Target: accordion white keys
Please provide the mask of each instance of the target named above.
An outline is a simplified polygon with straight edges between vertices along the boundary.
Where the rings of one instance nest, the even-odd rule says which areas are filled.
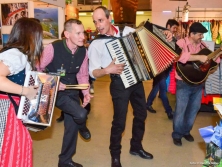
[[[27,129],[35,132],[43,130],[51,125],[52,118],[56,99],[57,92],[59,84],[60,76],[56,75],[52,75],[50,74],[33,71],[29,71],[26,75],[24,86],[31,86],[38,85],[38,94],[35,99],[31,100],[31,101],[24,96],[21,97],[19,108],[18,112],[17,117],[22,120]]]
[[[116,58],[116,64],[125,63],[125,68],[120,76],[124,84],[125,88],[127,88],[141,81],[147,80],[151,79],[165,70],[172,64],[174,60],[180,56],[181,50],[177,45],[175,41],[167,42],[164,34],[159,30],[158,26],[151,23],[147,21],[144,25],[136,29],[135,32],[129,34],[129,35],[106,42],[106,46],[109,52],[112,59]]]

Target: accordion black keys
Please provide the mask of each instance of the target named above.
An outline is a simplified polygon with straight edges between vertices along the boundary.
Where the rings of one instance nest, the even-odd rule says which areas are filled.
[[[106,45],[112,59],[116,58],[116,64],[126,63],[124,69],[120,76],[123,81],[125,88],[127,88],[137,83],[137,82],[151,79],[162,72],[167,69],[180,54],[182,50],[176,45],[175,41],[167,42],[165,36],[162,31],[159,27],[147,21],[144,25],[136,29],[135,32],[131,33],[125,37],[117,38],[107,42]]]
[[[29,71],[26,75],[24,86],[31,86],[38,85],[38,94],[36,98],[30,101],[24,96],[21,97],[19,108],[17,116],[20,120],[21,119],[27,128],[32,131],[39,131],[43,130],[51,125],[52,118],[56,99],[57,91],[59,83],[60,77],[56,75],[54,75],[43,73],[33,71]]]

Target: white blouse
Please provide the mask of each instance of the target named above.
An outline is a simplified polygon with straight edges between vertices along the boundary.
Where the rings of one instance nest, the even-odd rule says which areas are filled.
[[[25,67],[26,71],[25,69],[26,72],[31,70],[31,66],[27,59],[27,55],[25,55],[16,48],[12,48],[12,49],[7,50],[1,53],[0,54],[0,61],[2,61],[5,65],[9,67],[10,74],[9,76],[16,74],[23,70]]]

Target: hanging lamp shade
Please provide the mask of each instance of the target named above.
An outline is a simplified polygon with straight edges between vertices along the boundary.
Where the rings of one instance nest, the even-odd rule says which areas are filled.
[[[73,18],[74,19],[79,19],[79,12],[78,8],[75,7],[74,2],[70,3],[69,2],[66,6],[65,10],[66,16],[66,20]]]
[[[188,1],[184,7],[183,6],[182,17],[182,22],[188,22],[189,18],[189,8],[191,7],[188,3]]]
[[[136,22],[136,13],[138,6],[138,0],[110,0],[110,1],[112,8],[114,19],[115,24],[124,24],[122,23],[135,24]]]

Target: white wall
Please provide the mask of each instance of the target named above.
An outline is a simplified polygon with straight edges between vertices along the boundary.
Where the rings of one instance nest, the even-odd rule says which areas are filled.
[[[94,30],[95,30],[95,28],[92,18],[91,14],[90,13],[92,12],[88,12],[86,16],[79,16],[79,20],[81,20],[83,24],[85,29],[91,28],[89,29]],[[136,26],[137,26],[143,21],[145,21],[149,19],[151,22],[152,17],[151,19],[151,13],[150,11],[146,11],[145,13],[144,11],[144,15],[137,15],[136,18]]]
[[[177,14],[176,12],[179,6],[180,10],[182,10],[182,9],[187,2],[191,6],[190,11],[195,10],[195,11],[200,10],[204,11],[206,10],[206,12],[189,12],[189,17],[192,17],[191,20],[204,20],[217,19],[222,20],[222,1],[220,0],[197,0],[179,1],[159,0],[153,0],[152,3],[152,22],[159,25],[164,26],[165,26],[166,20],[174,18],[178,16],[178,12]],[[164,13],[161,11],[173,11],[170,13]],[[208,12],[207,10],[218,10],[215,12]],[[180,18],[182,14],[180,11]]]

